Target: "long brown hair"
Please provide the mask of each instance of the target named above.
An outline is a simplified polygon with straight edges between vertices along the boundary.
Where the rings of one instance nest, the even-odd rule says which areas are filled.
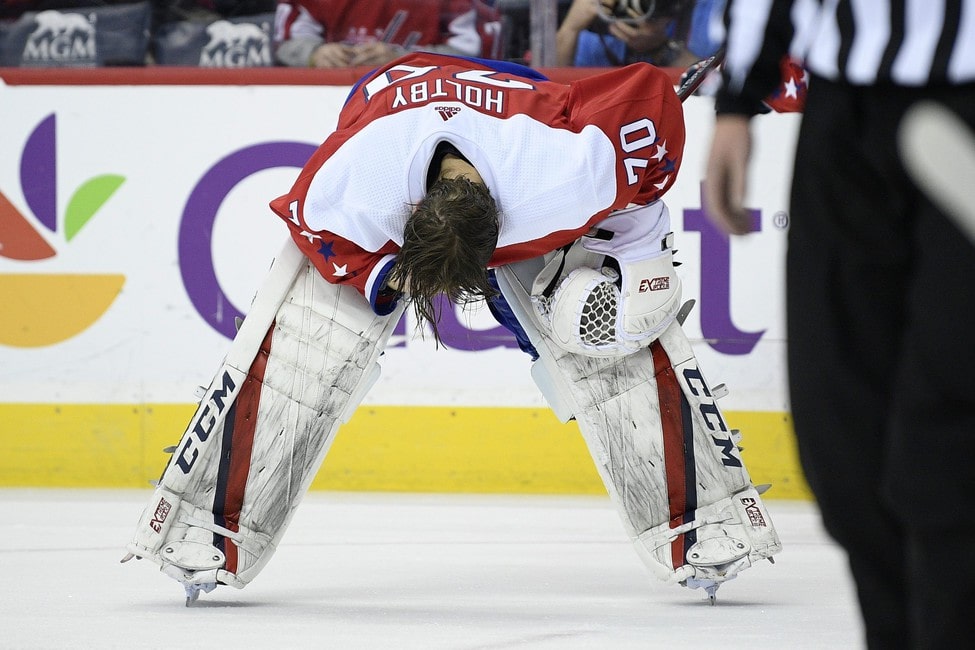
[[[425,197],[417,204],[404,229],[404,240],[389,276],[390,280],[405,288],[410,298],[418,323],[429,322],[438,345],[441,341],[437,325],[440,315],[434,300],[442,292],[451,303],[465,304],[497,295],[488,278],[487,265],[497,245],[499,229],[499,219],[497,205],[485,186],[464,177],[438,179],[431,185]]]

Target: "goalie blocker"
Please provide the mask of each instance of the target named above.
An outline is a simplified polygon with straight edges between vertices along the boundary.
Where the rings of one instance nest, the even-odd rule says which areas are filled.
[[[139,522],[123,562],[134,556],[149,559],[186,587],[188,604],[220,583],[243,589],[269,560],[330,447],[339,426],[349,418],[379,374],[377,360],[401,314],[402,305],[387,316],[377,316],[354,288],[327,283],[289,238],[258,293],[227,354],[171,458]]]

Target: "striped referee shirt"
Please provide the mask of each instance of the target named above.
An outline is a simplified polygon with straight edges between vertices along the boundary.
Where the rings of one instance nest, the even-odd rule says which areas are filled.
[[[785,54],[790,53],[803,61],[806,68],[815,75],[836,81],[859,85],[889,84],[911,86],[975,83],[975,0],[728,0],[725,11],[726,55],[723,71],[724,83],[717,99],[718,112],[747,113],[774,89],[780,80],[779,63]]]

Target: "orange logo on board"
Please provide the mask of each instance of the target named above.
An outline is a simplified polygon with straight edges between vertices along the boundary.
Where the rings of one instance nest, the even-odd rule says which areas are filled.
[[[0,190],[0,257],[25,262],[34,262],[55,257],[59,253],[52,240],[59,246],[71,243],[95,214],[126,179],[117,175],[100,175],[87,180],[72,194],[61,221],[57,210],[56,117],[52,113],[37,125],[25,143],[20,162],[20,181],[22,193],[34,219],[27,218]],[[107,311],[124,284],[125,276],[118,274],[45,274],[25,273],[0,274],[0,302],[3,306],[3,316],[0,320],[0,344],[16,347],[38,347],[52,345],[73,337],[88,328]]]

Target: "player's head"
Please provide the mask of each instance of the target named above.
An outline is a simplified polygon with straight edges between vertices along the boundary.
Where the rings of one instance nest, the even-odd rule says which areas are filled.
[[[439,179],[431,185],[426,196],[417,204],[404,229],[404,240],[390,275],[391,280],[406,288],[419,321],[431,323],[436,341],[440,341],[437,325],[439,314],[434,301],[441,292],[453,303],[462,304],[497,294],[488,280],[487,267],[498,241],[499,219],[496,203],[484,185],[464,177]]]

